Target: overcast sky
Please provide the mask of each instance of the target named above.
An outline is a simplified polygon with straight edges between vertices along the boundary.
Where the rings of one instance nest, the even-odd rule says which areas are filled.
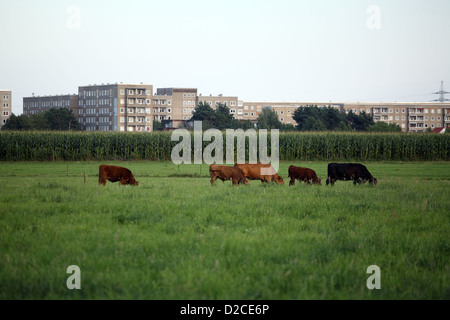
[[[312,1],[254,0],[223,1],[205,0],[166,0],[162,1],[134,0],[122,1],[104,0],[0,0],[0,89],[13,89],[13,113],[22,114],[22,96],[77,93],[79,85],[123,82],[152,84],[156,87],[196,87],[202,95],[216,94],[232,95],[246,101],[428,101],[438,98],[430,93],[440,90],[440,80],[450,92],[450,0],[321,0]]]

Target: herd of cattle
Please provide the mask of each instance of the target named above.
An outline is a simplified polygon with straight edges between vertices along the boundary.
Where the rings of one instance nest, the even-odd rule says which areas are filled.
[[[217,179],[224,181],[231,180],[234,185],[245,184],[249,184],[248,180],[259,180],[263,183],[274,182],[278,184],[284,184],[283,178],[279,176],[271,165],[258,163],[259,164],[234,164],[235,167],[211,164],[209,170],[212,186]],[[337,180],[348,181],[353,181],[354,184],[361,184],[366,182],[376,185],[377,181],[363,164],[356,163],[330,163],[328,166],[328,172],[326,185],[333,185]],[[101,165],[99,168],[99,184],[106,185],[106,181],[118,182],[122,185],[133,185],[138,186],[138,183],[129,169],[117,166]],[[321,185],[321,179],[318,178],[316,172],[309,168],[290,166],[289,169],[290,186],[294,185],[296,180],[310,184],[314,184]]]

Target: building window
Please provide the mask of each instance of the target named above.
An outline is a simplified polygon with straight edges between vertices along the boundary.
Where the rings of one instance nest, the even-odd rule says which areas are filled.
[[[171,113],[171,108],[168,108],[167,111],[167,113]]]

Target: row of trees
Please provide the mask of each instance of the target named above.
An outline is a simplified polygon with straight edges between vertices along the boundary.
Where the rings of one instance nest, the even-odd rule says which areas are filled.
[[[363,112],[358,115],[351,111],[347,114],[331,107],[319,108],[316,106],[303,106],[305,107],[300,107],[293,113],[293,118],[297,123],[297,129],[301,131],[360,131],[389,132],[400,132],[401,128],[396,124],[388,124],[381,122],[375,123],[372,116]]]
[[[346,114],[334,108],[329,107],[325,108],[319,108],[316,106],[305,106],[297,109],[292,116],[293,120],[297,122],[297,128],[290,124],[284,124],[280,121],[277,113],[269,108],[264,108],[257,119],[257,129],[278,129],[281,131],[374,131],[392,132],[401,131],[401,128],[395,124],[377,123],[375,124],[372,117],[364,112],[359,115],[350,112]],[[208,104],[201,102],[194,112],[191,122],[196,121],[202,121],[203,129],[215,128],[221,130],[229,128],[234,129],[240,128],[246,129],[255,127],[252,122],[248,120],[243,122],[236,120],[230,112],[229,108],[221,104],[214,110]]]
[[[359,115],[350,112],[347,114],[331,107],[323,108],[319,108],[316,106],[304,106],[297,109],[292,115],[292,119],[297,122],[297,128],[290,124],[284,124],[280,122],[276,112],[268,108],[263,109],[257,120],[257,129],[278,129],[282,131],[376,131],[390,132],[401,131],[401,128],[395,124],[388,124],[381,122],[375,124],[372,117],[364,112]],[[57,130],[62,131],[79,130],[79,125],[72,110],[63,108],[53,108],[48,111],[32,115],[24,115],[16,116],[13,114],[2,128],[4,130]],[[207,130],[213,128],[221,130],[228,129],[243,129],[245,130],[256,127],[250,120],[242,121],[236,120],[227,106],[221,104],[215,109],[202,101],[195,110],[190,122],[191,127],[194,121],[202,121],[203,130]],[[154,122],[154,131],[164,127],[164,123]]]
[[[53,130],[64,131],[79,130],[79,124],[72,110],[63,108],[53,108],[44,112],[31,115],[21,115],[17,116],[13,114],[8,119],[2,129],[3,130],[16,130],[20,131],[33,130]]]

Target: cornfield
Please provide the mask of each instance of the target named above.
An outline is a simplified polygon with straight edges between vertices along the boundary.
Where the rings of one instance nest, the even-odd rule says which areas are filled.
[[[0,161],[55,161],[62,160],[69,161],[94,160],[170,160],[173,147],[180,142],[171,140],[171,132],[137,133],[103,133],[69,132],[65,133],[57,132],[0,132]],[[357,160],[361,161],[392,160],[442,160],[446,161],[450,160],[450,135],[426,134],[382,133],[333,133],[280,133],[279,145],[280,149],[280,160]],[[211,142],[202,142],[203,150]],[[225,150],[226,134],[223,138],[225,158]],[[192,139],[191,150],[194,150],[194,139]],[[248,142],[245,152],[248,158]],[[270,148],[270,134],[268,144]]]

